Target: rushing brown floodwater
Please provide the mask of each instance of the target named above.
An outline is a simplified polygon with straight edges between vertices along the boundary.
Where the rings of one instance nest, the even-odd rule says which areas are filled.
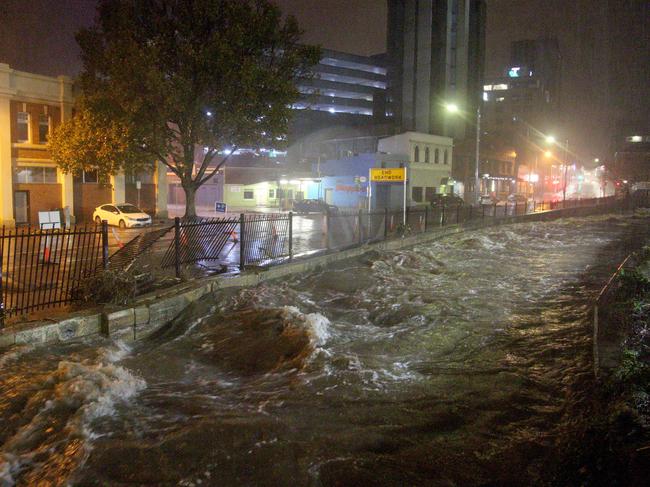
[[[160,335],[132,346],[100,340],[45,348],[16,347],[0,357],[1,479],[3,485],[267,485],[477,485],[498,484],[525,485],[537,482],[554,459],[556,439],[572,424],[592,376],[589,306],[601,285],[627,251],[644,243],[650,219],[646,217],[609,216],[507,226],[468,233],[404,251],[377,253],[358,262],[277,284],[269,284],[200,302]]]

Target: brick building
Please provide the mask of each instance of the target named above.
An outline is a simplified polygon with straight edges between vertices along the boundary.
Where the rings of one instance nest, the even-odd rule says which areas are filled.
[[[144,174],[132,176],[118,175],[111,178],[110,184],[104,185],[98,182],[96,174],[88,173],[74,175],[61,172],[52,160],[47,147],[48,138],[54,128],[72,115],[73,97],[72,81],[66,76],[50,77],[14,70],[9,65],[0,63],[0,224],[11,226],[18,225],[39,225],[38,212],[68,207],[73,221],[82,222],[91,220],[93,208],[105,203],[122,203],[126,201],[137,204],[137,181],[140,181],[140,204],[146,210],[158,216],[166,216],[166,184],[157,184],[161,179],[166,180],[166,171],[157,166],[152,174]]]

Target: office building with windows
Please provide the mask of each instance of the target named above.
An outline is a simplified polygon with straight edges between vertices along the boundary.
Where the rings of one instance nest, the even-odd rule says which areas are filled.
[[[473,126],[463,120],[472,120],[472,116],[451,118],[445,112],[444,107],[446,102],[453,102],[460,106],[465,113],[474,114],[480,101],[483,69],[485,26],[485,0],[388,0],[388,50],[389,110],[394,113],[397,132],[410,131],[451,136],[462,139],[473,134]]]
[[[307,161],[317,157],[314,147],[323,140],[334,138],[368,135],[375,135],[387,132],[387,121],[392,116],[387,107],[387,70],[385,53],[374,56],[363,56],[324,49],[319,63],[313,68],[311,77],[297,80],[297,87],[302,97],[292,106],[295,110],[288,135],[290,160]]]

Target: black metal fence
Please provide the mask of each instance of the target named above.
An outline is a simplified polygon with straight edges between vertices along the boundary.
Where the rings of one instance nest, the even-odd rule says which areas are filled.
[[[108,238],[106,223],[100,226],[79,226],[67,229],[48,229],[22,228],[10,229],[3,227],[0,234],[0,327],[6,317],[21,315],[50,307],[71,304],[74,300],[75,291],[83,280],[91,276],[108,263]]]
[[[219,272],[233,268],[243,269],[247,266],[263,266],[292,259],[295,253],[342,249],[392,238],[426,232],[439,227],[467,222],[502,218],[555,209],[602,205],[625,208],[648,205],[648,196],[642,199],[608,197],[554,202],[509,202],[494,205],[423,207],[376,210],[344,210],[295,218],[293,214],[242,214],[237,218],[224,218],[187,220],[175,219],[174,225],[141,233],[109,257],[107,225],[48,230],[26,228],[12,229],[3,228],[0,237],[0,324],[6,316],[11,317],[54,306],[70,304],[75,301],[75,291],[83,281],[103,268],[118,271],[127,270],[137,265],[153,274],[174,272],[176,277],[199,268]]]

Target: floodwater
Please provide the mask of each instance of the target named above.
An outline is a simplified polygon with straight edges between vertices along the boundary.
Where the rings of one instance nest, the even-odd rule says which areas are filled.
[[[217,295],[195,305],[167,329],[140,343],[129,345],[98,339],[44,348],[16,347],[0,356],[0,482],[4,485],[216,485],[220,486],[475,485],[529,485],[542,481],[548,465],[557,460],[556,442],[579,414],[592,380],[590,302],[624,255],[645,242],[650,217],[613,215],[539,223],[527,223],[475,231],[407,250],[371,253],[360,260],[283,282]]]

